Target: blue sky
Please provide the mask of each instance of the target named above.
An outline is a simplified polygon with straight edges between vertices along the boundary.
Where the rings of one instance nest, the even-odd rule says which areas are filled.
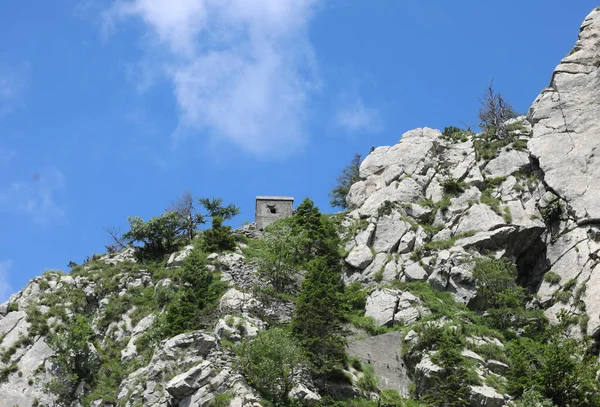
[[[188,0],[54,1],[11,0],[0,2],[0,302],[47,269],[67,270],[66,264],[103,251],[107,240],[103,227],[127,227],[127,216],[151,217],[159,214],[187,188],[196,196],[218,196],[241,207],[241,215],[232,221],[234,226],[253,219],[255,195],[292,195],[298,202],[308,195],[325,211],[330,211],[327,195],[340,171],[356,153],[367,154],[372,146],[395,144],[406,130],[425,126],[443,129],[447,125],[477,124],[478,98],[490,82],[521,112],[525,112],[540,91],[548,84],[552,70],[573,46],[582,20],[598,3],[585,0],[504,1],[390,0]]]

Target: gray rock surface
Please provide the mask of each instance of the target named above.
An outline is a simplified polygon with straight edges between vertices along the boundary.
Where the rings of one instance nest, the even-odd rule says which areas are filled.
[[[600,220],[600,214],[600,184],[594,181],[600,177],[600,164],[596,151],[600,146],[598,131],[600,127],[600,101],[597,96],[597,91],[600,87],[600,35],[600,11],[594,10],[588,15],[583,24],[572,54],[564,58],[554,72],[550,84],[535,101],[530,109],[529,117],[533,125],[533,134],[528,146],[530,153],[539,160],[539,165],[544,174],[544,180],[548,187],[566,201],[578,220]]]
[[[345,260],[349,265],[355,268],[360,269],[364,269],[374,260],[374,255],[371,249],[365,245],[360,244],[354,247],[348,255]]]
[[[409,393],[409,386],[412,382],[408,376],[408,371],[402,358],[401,341],[403,336],[402,332],[392,332],[372,337],[355,340],[350,343],[347,350],[348,355],[359,359],[363,364],[372,366],[376,375],[379,377],[379,389],[384,390],[388,389],[397,391],[403,396],[407,397]]]
[[[390,325],[396,322],[407,324],[415,321],[423,315],[430,313],[423,305],[419,298],[408,292],[402,292],[400,291],[383,288],[375,291],[369,295],[367,299],[365,316],[374,318],[379,325]]]

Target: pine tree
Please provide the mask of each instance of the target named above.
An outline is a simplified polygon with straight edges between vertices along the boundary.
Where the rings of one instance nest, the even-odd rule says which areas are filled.
[[[308,271],[297,300],[294,315],[291,323],[292,331],[299,339],[306,351],[312,363],[317,374],[325,374],[343,365],[345,354],[344,348],[345,342],[342,332],[342,321],[343,317],[341,295],[343,287],[340,273],[336,270],[328,267],[327,258],[319,257],[308,263]]]
[[[329,196],[331,199],[329,204],[333,207],[339,207],[344,209],[348,209],[346,198],[351,188],[352,184],[360,180],[359,171],[361,155],[356,153],[350,164],[342,170],[342,174],[338,175],[336,186],[330,191]]]
[[[306,234],[308,243],[304,250],[304,259],[307,264],[312,259],[318,257],[325,257],[329,267],[339,270],[340,260],[339,248],[340,246],[340,239],[333,224],[327,217],[320,213],[318,207],[314,206],[314,202],[306,197],[298,207],[293,219],[294,227],[300,233]]]
[[[213,301],[216,294],[213,289],[213,275],[206,267],[203,253],[197,250],[193,250],[185,262],[182,268],[182,274],[181,289],[179,298],[167,308],[165,334],[168,336],[173,336],[180,333],[201,328],[201,312]]]
[[[446,329],[442,334],[438,344],[439,349],[437,353],[432,357],[432,361],[440,366],[443,370],[431,378],[431,385],[422,400],[429,406],[440,407],[467,407],[471,405],[469,398],[470,391],[469,386],[469,379],[465,359],[461,354],[463,346],[461,335],[462,333]]]

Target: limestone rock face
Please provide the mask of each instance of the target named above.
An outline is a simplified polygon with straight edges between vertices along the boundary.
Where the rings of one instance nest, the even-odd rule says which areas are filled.
[[[578,40],[569,56],[565,57],[554,71],[550,84],[535,101],[530,110],[529,116],[533,126],[533,134],[528,146],[532,156],[539,160],[539,165],[544,174],[544,180],[550,189],[567,202],[577,221],[600,220],[600,184],[596,181],[600,176],[600,162],[596,152],[600,145],[598,130],[600,126],[600,101],[597,96],[600,85],[600,11],[594,10],[587,17],[582,25]]]
[[[370,248],[365,245],[357,245],[349,254],[346,259],[346,262],[351,266],[358,269],[365,269],[373,260],[374,256]]]
[[[374,291],[367,299],[365,316],[369,317],[373,317],[379,325],[390,325],[395,322],[408,324],[429,313],[428,309],[423,306],[419,298],[408,292],[401,292],[384,288]]]
[[[360,168],[361,180],[352,186],[348,199],[349,206],[354,209],[347,216],[343,223],[356,234],[346,237],[347,263],[349,267],[346,277],[347,282],[427,281],[439,288],[452,292],[458,301],[467,303],[474,297],[474,290],[469,271],[458,265],[459,261],[470,261],[483,251],[492,252],[498,257],[513,259],[525,253],[538,242],[546,227],[537,203],[545,193],[540,171],[522,144],[531,136],[531,126],[524,116],[508,121],[509,137],[504,146],[496,150],[494,158],[483,159],[479,139],[485,135],[466,134],[457,138],[443,136],[441,132],[427,128],[410,131],[404,134],[395,146],[377,148],[365,158]],[[448,250],[440,258],[440,250]]]
[[[541,270],[551,270],[561,280],[557,283],[542,282],[539,288],[539,297],[547,309],[547,316],[554,320],[561,309],[578,314],[582,311],[576,307],[576,296],[580,296],[589,319],[585,333],[596,338],[600,337],[600,282],[595,272],[598,262],[598,229],[600,221],[600,184],[596,181],[600,175],[600,166],[596,152],[600,145],[600,100],[597,95],[600,88],[600,9],[595,9],[587,17],[581,27],[578,39],[570,55],[564,58],[555,70],[549,85],[537,98],[530,109],[529,117],[533,127],[532,137],[528,145],[531,156],[538,161],[548,191],[539,202],[540,209],[552,225],[548,235],[547,258]],[[565,303],[554,303],[553,295],[574,281],[575,287],[567,289],[576,294],[578,290],[586,292],[582,295],[574,295]]]

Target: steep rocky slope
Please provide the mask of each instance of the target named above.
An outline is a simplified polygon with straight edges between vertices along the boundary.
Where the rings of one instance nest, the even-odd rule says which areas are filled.
[[[352,267],[347,280],[373,281],[375,277],[385,280],[423,280],[454,293],[458,301],[470,303],[476,294],[470,278],[469,259],[485,250],[518,263],[521,281],[538,295],[540,304],[551,319],[563,308],[574,314],[588,314],[589,320],[585,333],[597,339],[600,334],[600,282],[594,270],[598,262],[600,219],[597,149],[600,145],[600,12],[597,8],[586,18],[574,49],[555,70],[551,83],[534,102],[527,117],[521,117],[507,122],[509,134],[504,140],[490,140],[483,134],[458,133],[443,135],[440,131],[426,128],[406,132],[396,146],[376,148],[360,165],[361,180],[353,185],[348,196],[348,205],[353,209],[346,218],[346,224],[359,230],[346,247],[349,253],[345,261]],[[582,306],[573,298],[562,302],[553,300],[567,286],[588,288],[581,294]],[[544,280],[543,275],[550,271],[559,277]]]
[[[600,278],[595,271],[600,250],[600,213],[596,150],[600,142],[600,8],[586,18],[573,51],[556,68],[550,84],[533,103],[528,115],[507,121],[507,137],[499,139],[489,134],[457,130],[414,129],[404,134],[396,145],[376,148],[361,162],[360,180],[353,185],[348,196],[349,212],[338,216],[345,250],[345,283],[360,283],[367,293],[362,322],[348,322],[348,354],[373,368],[379,379],[379,390],[391,389],[406,397],[423,397],[441,370],[437,354],[423,345],[423,337],[446,325],[465,336],[460,352],[471,373],[468,398],[472,406],[505,406],[512,402],[504,386],[508,369],[505,351],[507,337],[478,323],[484,301],[473,279],[474,266],[482,259],[504,259],[517,266],[519,282],[532,294],[528,310],[540,310],[555,323],[561,314],[570,316],[569,335],[580,338],[587,335],[600,342]],[[57,373],[49,336],[72,316],[79,313],[89,316],[96,345],[88,358],[115,362],[101,371],[118,373],[99,378],[95,388],[75,403],[97,406],[258,406],[263,400],[239,372],[231,345],[255,336],[270,325],[289,322],[295,305],[291,299],[255,297],[250,288],[262,283],[241,238],[235,253],[211,253],[208,267],[229,285],[205,329],[181,334],[152,345],[152,337],[165,306],[172,299],[181,264],[194,248],[188,245],[161,263],[138,264],[132,248],[113,255],[97,256],[68,274],[48,271],[0,306],[0,406],[54,405],[56,397],[45,388]],[[354,363],[343,372],[347,379],[331,391],[340,397],[377,397],[371,388],[359,385],[366,375]],[[322,397],[308,377],[290,393],[311,406]],[[236,233],[255,239],[255,233],[246,226]]]

